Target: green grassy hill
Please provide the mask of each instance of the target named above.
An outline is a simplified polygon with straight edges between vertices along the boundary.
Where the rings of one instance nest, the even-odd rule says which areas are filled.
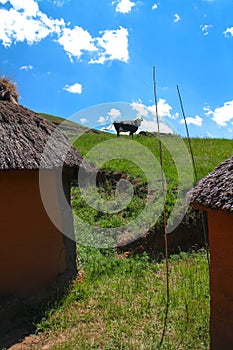
[[[40,116],[54,123],[59,125],[60,124],[65,121],[65,119],[60,117],[44,113],[38,113]]]
[[[154,185],[150,186],[152,196],[154,202],[153,211],[161,212],[161,200],[162,196],[160,187],[161,181],[161,174],[159,166],[160,155],[158,137],[139,136],[135,135],[133,141],[127,136],[122,136],[119,138],[112,134],[106,133],[83,133],[81,137],[77,137],[77,130],[81,127],[77,124],[68,122],[68,127],[73,128],[72,139],[74,145],[87,160],[94,164],[96,168],[108,173],[118,173],[123,174],[123,177],[129,179],[133,185],[134,192],[131,200],[125,209],[119,212],[113,212],[97,210],[100,206],[101,198],[113,203],[119,199],[116,193],[116,183],[111,182],[104,184],[98,189],[99,195],[98,197],[92,189],[87,190],[90,196],[93,192],[92,199],[92,207],[88,204],[81,194],[79,187],[73,188],[72,193],[72,202],[74,213],[84,221],[92,225],[111,228],[127,224],[142,213],[147,203],[147,198],[148,180],[154,182]],[[170,217],[176,203],[180,203],[178,210],[182,210],[182,204],[185,200],[183,196],[179,197],[179,191],[185,193],[194,185],[194,178],[192,181],[193,169],[191,165],[187,166],[188,160],[191,164],[191,158],[189,151],[187,139],[183,139],[180,137],[168,136],[163,138],[162,154],[163,160],[163,169],[165,177],[166,189],[166,206],[167,216]],[[191,141],[196,167],[198,179],[202,178],[233,153],[233,140],[219,139],[192,138]],[[46,116],[51,120],[59,123],[59,117]],[[87,230],[84,224],[83,231],[85,237],[88,235]],[[162,216],[157,223],[161,224]],[[148,210],[147,214],[149,219],[150,215]],[[92,160],[89,154],[93,154]],[[90,232],[90,241],[92,235]],[[136,163],[140,160],[140,164]]]
[[[61,128],[61,129],[69,138],[71,142],[76,139],[77,135],[79,135],[86,132],[87,133],[91,133],[100,134],[101,132],[96,130],[90,129],[84,126],[72,121],[56,116],[55,116],[48,114],[43,113],[39,113],[40,116],[50,121]]]
[[[199,180],[211,171],[221,162],[230,157],[233,153],[233,141],[228,139],[195,138],[192,138],[191,141]],[[74,144],[83,156],[94,147],[102,142],[116,138],[116,135],[105,133],[99,134],[85,134],[74,143]],[[158,139],[155,137],[143,137],[135,136],[133,140],[148,148],[159,160],[159,150]],[[103,168],[107,170],[124,171],[129,171],[131,175],[137,177],[138,175],[136,168],[137,167],[127,166],[127,161],[116,162],[109,164],[105,164]],[[165,171],[170,177],[173,167],[171,167],[172,161],[168,151],[163,146],[163,152]],[[187,139],[183,139],[189,153],[188,143]],[[121,136],[121,138],[128,139],[128,136]],[[122,159],[124,156],[122,153]]]
[[[191,141],[199,179],[206,175],[220,163],[229,157],[233,154],[233,141],[226,139],[198,138],[192,138]],[[43,113],[38,113],[44,118],[51,121],[57,125],[62,125],[62,129],[71,139],[82,155],[84,155],[95,146],[105,141],[116,138],[116,135],[105,133],[95,130],[91,130],[77,123],[55,116]],[[155,137],[140,137],[135,134],[134,140],[146,147],[159,159],[159,152],[158,139]],[[130,175],[135,176],[139,176],[135,167],[127,166],[127,162],[121,162],[112,162],[111,164],[107,164],[103,167],[105,170],[124,171],[129,171]],[[169,156],[167,151],[164,147],[165,168],[169,168],[169,173],[171,173],[171,159],[169,160]],[[80,135],[80,133],[84,133],[81,137],[76,140],[75,136]],[[188,150],[188,143],[185,137],[184,141]],[[121,136],[121,138],[128,139],[128,136]]]
[[[130,236],[135,237],[140,230],[140,225],[131,227],[131,222],[142,214],[144,219],[148,224],[152,217],[151,213],[152,209],[155,217],[157,212],[159,217],[156,223],[157,228],[162,227],[162,205],[161,174],[159,166],[159,146],[157,137],[134,137],[134,143],[130,145],[131,140],[126,136],[121,136],[120,140],[126,140],[125,145],[114,135],[104,133],[100,135],[90,134],[83,134],[73,145],[97,167],[108,173],[120,173],[132,183],[134,192],[128,205],[119,212],[112,212],[100,206],[101,198],[107,201],[109,205],[119,198],[116,193],[116,183],[110,181],[98,188],[99,197],[92,189],[88,189],[92,204],[91,207],[82,196],[78,187],[73,189],[72,194],[73,211],[84,221],[97,227],[115,228],[130,224],[127,236],[122,238],[120,234],[114,237],[115,243],[130,241]],[[187,166],[188,144],[187,139],[177,139],[173,137],[166,137],[166,145],[169,150],[163,145],[162,150],[166,190],[166,209],[167,219],[172,223],[185,206],[185,195],[193,186],[194,182],[192,165]],[[191,140],[196,166],[198,179],[202,178],[233,153],[233,144],[231,140],[195,138]],[[84,225],[79,234],[79,242],[92,241],[93,236]],[[196,222],[197,220],[193,211],[188,211],[182,222]],[[152,200],[148,210],[144,210],[148,203],[147,190],[150,179],[153,184],[149,186]],[[141,167],[137,165],[137,159],[144,160],[139,163],[147,170],[146,174]],[[150,159],[151,154],[157,159],[157,163]],[[95,239],[101,240],[101,233],[98,237],[96,232]],[[147,157],[146,150],[150,153]],[[90,158],[91,151],[94,155]],[[148,225],[152,231],[152,225]],[[110,157],[114,158],[106,161]],[[177,210],[174,215],[174,209]],[[118,155],[120,159],[116,159]]]
[[[142,256],[118,255],[114,249],[99,249],[78,245],[78,266],[80,270],[76,280],[72,284],[64,297],[46,311],[38,310],[39,320],[34,308],[30,316],[35,326],[35,334],[27,338],[21,345],[31,349],[78,350],[133,350],[137,349],[152,350],[205,350],[209,349],[209,268],[204,251],[178,254],[170,257],[169,264],[169,280],[170,292],[169,307],[167,311],[166,266],[164,261],[159,263],[149,258],[146,254]],[[211,139],[195,139],[191,140],[199,178],[203,177],[222,161],[232,155],[233,145],[231,140]],[[94,225],[108,227],[121,224],[139,213],[145,197],[137,192],[128,209],[124,214],[107,217],[92,209],[82,199],[77,188],[73,190],[73,204],[75,212]],[[127,173],[130,178],[136,178],[141,186],[145,186],[146,180],[141,170],[134,164],[128,160],[118,160],[114,159],[103,164],[102,168],[107,171],[114,171]],[[117,137],[109,134],[93,134],[87,133],[75,141],[75,145],[83,155],[87,154],[93,147],[106,141],[113,140]],[[172,196],[177,180],[177,174],[174,161],[164,146],[163,150],[164,160],[164,171],[170,187],[170,194],[168,199],[172,201]],[[159,154],[158,140],[156,138],[134,137],[135,141],[146,147],[158,158]],[[112,189],[106,186],[99,189],[102,197],[111,200],[113,195]],[[60,118],[42,115],[56,123],[60,123]],[[187,146],[187,139],[183,141]]]

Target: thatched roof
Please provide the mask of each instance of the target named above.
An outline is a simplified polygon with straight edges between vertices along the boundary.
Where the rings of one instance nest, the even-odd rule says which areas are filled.
[[[50,169],[54,167],[64,166],[69,167],[79,167],[82,161],[82,157],[76,149],[70,145],[68,138],[52,123],[44,119],[34,112],[16,103],[0,100],[0,170],[33,169],[45,168]],[[85,162],[84,166],[88,171],[90,167]],[[56,136],[51,138],[51,134]],[[49,139],[49,147],[47,142]]]
[[[212,172],[202,179],[200,181],[194,189],[190,191],[188,196],[191,201],[191,204],[195,204],[214,209],[221,209],[229,213],[233,213],[233,156],[228,159],[215,168]]]
[[[7,101],[14,103],[18,103],[18,99],[19,95],[15,84],[7,78],[5,77],[1,77],[0,80],[0,100]]]

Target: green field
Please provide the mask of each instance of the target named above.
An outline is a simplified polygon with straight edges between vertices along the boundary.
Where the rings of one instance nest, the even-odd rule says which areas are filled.
[[[204,252],[175,255],[170,260],[170,298],[164,338],[162,339],[166,309],[166,293],[165,266],[164,262],[151,261],[145,256],[126,259],[119,257],[108,251],[103,252],[93,249],[82,248],[79,252],[80,267],[85,271],[84,281],[75,281],[66,297],[47,313],[37,327],[37,331],[40,336],[33,348],[40,349],[47,345],[46,349],[85,350],[97,349],[114,350],[122,349],[131,350],[141,349],[150,350],[162,349],[167,350],[188,349],[196,350],[209,349],[209,287],[208,266]]]
[[[36,324],[37,337],[31,348],[40,349],[89,350],[93,349],[114,350],[155,350],[159,349],[170,350],[205,350],[209,349],[209,268],[204,251],[182,253],[169,257],[169,302],[167,306],[166,271],[165,261],[158,262],[149,258],[146,254],[139,256],[118,255],[114,249],[100,249],[88,247],[78,244],[78,265],[81,270],[80,277],[71,285],[67,295],[45,314],[41,321]],[[130,161],[114,159],[103,164],[102,168],[107,171],[125,172],[130,179],[137,179],[138,188],[127,210],[123,214],[103,214],[87,205],[81,197],[78,189],[73,189],[72,195],[74,212],[93,225],[108,227],[121,225],[140,213],[144,204],[145,199],[139,188],[147,185],[147,180],[141,170]],[[199,179],[207,174],[222,161],[232,155],[232,141],[219,139],[191,139]],[[167,207],[172,206],[172,202],[176,197],[173,191],[177,184],[178,176],[174,161],[167,150],[163,146],[164,171],[168,184]],[[107,134],[85,134],[74,144],[84,156],[95,146],[105,141],[112,140],[117,137]],[[154,138],[140,138],[134,137],[135,141],[146,147],[158,158],[159,154],[158,140]],[[101,196],[110,201],[115,194],[110,182],[99,188]],[[187,146],[187,139],[183,141]]]
[[[198,138],[192,138],[191,143],[196,163],[198,177],[199,179],[205,176],[221,162],[232,155],[233,149],[233,145],[232,140],[224,139]],[[85,130],[83,126],[66,120],[62,118],[42,113],[40,113],[41,116],[57,124],[60,124],[64,122],[65,125],[71,125],[73,129],[72,141],[83,156],[87,154],[93,147],[105,141],[116,139],[116,136],[108,133],[95,134],[85,133],[79,138],[75,139],[75,129],[77,134],[80,129]],[[113,162],[102,167],[106,170],[116,170],[125,172],[134,177],[139,177],[142,175],[135,166],[128,166],[127,162],[122,161],[120,162]],[[159,152],[158,139],[155,137],[139,137],[135,135],[133,140],[148,148],[159,160]],[[171,173],[171,165],[172,161],[165,147],[163,149],[163,155],[165,168],[165,172],[167,171],[168,178],[174,177],[174,168]],[[188,142],[185,137],[183,140],[188,150]],[[127,135],[120,138],[129,139]]]
[[[113,205],[118,199],[115,188],[112,183],[106,183],[98,188],[98,192],[99,196],[93,191],[91,202],[95,205],[91,207],[81,195],[78,186],[72,190],[73,208],[76,215],[89,224],[99,227],[105,227],[112,228],[130,224],[133,220],[141,214],[149,221],[152,213],[148,210],[146,213],[143,211],[148,200],[146,191],[149,187],[148,183],[151,179],[150,187],[154,196],[151,203],[151,210],[155,213],[160,212],[161,214],[157,221],[157,225],[162,219],[162,201],[161,174],[159,164],[160,159],[158,139],[155,137],[134,137],[134,141],[130,140],[127,135],[117,139],[115,135],[105,134],[84,134],[75,142],[75,146],[86,159],[91,161],[96,167],[108,172],[117,172],[124,173],[127,179],[132,182],[134,189],[132,199],[126,207],[118,213],[101,210],[101,198]],[[163,137],[162,153],[163,167],[166,185],[166,211],[168,219],[173,212],[175,203],[180,203],[180,207],[176,208],[178,212],[182,210],[184,201],[184,196],[178,194],[178,190],[185,194],[193,185],[194,181],[192,171],[191,157],[189,156],[188,143],[186,139],[182,139],[178,137],[167,137],[165,142]],[[200,179],[214,169],[220,162],[229,157],[232,153],[232,140],[210,139],[191,139],[196,166],[198,179]],[[88,234],[88,229],[84,226],[79,235],[79,242],[86,240],[92,241],[92,233]],[[128,235],[134,236],[136,231],[139,226],[133,228],[133,232],[129,230]],[[88,196],[92,194],[92,188],[87,188]],[[157,164],[151,159],[151,155],[155,157]],[[115,242],[121,240],[121,237],[115,239]],[[145,168],[147,172],[146,176],[143,171]],[[135,164],[139,159],[141,164]],[[148,154],[144,151],[148,149]],[[82,236],[82,231],[84,234],[84,239]],[[179,167],[177,171],[177,163]],[[97,239],[101,240],[101,236]],[[187,154],[189,158],[187,161]]]
[[[194,157],[196,162],[198,178],[200,179],[206,175],[211,171],[221,162],[232,155],[233,151],[233,145],[232,140],[224,139],[198,138],[191,138],[191,144],[193,149]],[[74,144],[83,156],[84,155],[95,146],[102,142],[116,138],[117,136],[105,133],[100,135],[92,134],[86,134],[79,138]],[[158,139],[155,137],[139,137],[135,136],[133,140],[148,148],[159,160],[159,150]],[[103,168],[106,170],[117,170],[125,172],[129,172],[130,175],[134,177],[139,176],[135,167],[129,166],[128,168],[126,160],[125,162],[113,162],[110,164],[106,164]],[[165,170],[170,178],[174,177],[174,168],[171,175],[170,169],[171,171],[172,160],[167,150],[163,146],[163,154]],[[188,150],[188,142],[185,137],[183,140]],[[127,140],[129,136],[120,136]]]

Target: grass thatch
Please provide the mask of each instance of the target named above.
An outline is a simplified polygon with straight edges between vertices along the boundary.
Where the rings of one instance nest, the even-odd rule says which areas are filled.
[[[218,166],[209,174],[201,180],[195,188],[191,191],[189,195],[191,199],[191,203],[195,203],[204,206],[208,208],[217,209],[221,209],[230,213],[233,213],[233,156],[232,156]]]
[[[9,79],[5,77],[0,77],[0,101],[6,101],[14,103],[16,103],[17,105],[18,101],[19,95],[15,84]]]
[[[71,145],[67,137],[52,123],[42,118],[36,113],[20,105],[6,101],[0,101],[0,150],[0,169],[5,170],[49,168],[65,166],[70,167],[79,167],[83,159],[79,152]],[[47,144],[47,152],[44,151]],[[84,167],[88,168],[87,163]]]

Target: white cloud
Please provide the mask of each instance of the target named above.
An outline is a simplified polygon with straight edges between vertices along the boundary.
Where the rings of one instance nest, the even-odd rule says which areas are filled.
[[[201,117],[197,115],[198,116],[192,117],[188,117],[187,116],[186,121],[188,125],[191,124],[198,126],[202,126],[203,118],[201,118]],[[185,123],[183,119],[179,122],[182,124],[184,124]]]
[[[141,130],[153,132],[157,132],[158,128],[156,115],[154,114],[154,110],[153,105],[147,106],[140,101],[138,102],[132,102],[125,110],[125,106],[117,108],[110,108],[106,113],[98,115],[98,123],[106,125],[109,124],[107,130],[111,130],[111,126],[114,121],[127,120],[133,120],[139,117],[143,119],[140,127],[138,130],[139,133]],[[172,107],[161,98],[158,104],[160,107],[159,119],[160,125],[160,131],[163,133],[174,133],[174,130],[172,124],[170,125],[166,117],[173,118],[171,111]],[[162,105],[164,107],[162,111],[161,109]]]
[[[106,120],[111,119],[109,120],[114,121],[117,117],[121,116],[121,111],[115,108],[112,108],[107,114],[107,116]]]
[[[76,27],[72,29],[68,28],[64,28],[62,36],[58,39],[59,44],[63,46],[64,49],[67,53],[72,62],[73,58],[80,59],[84,52],[88,52],[90,56],[95,56],[89,60],[89,63],[97,63],[102,64],[109,60],[118,60],[122,61],[127,62],[129,58],[128,49],[128,30],[122,27],[116,30],[108,30],[100,32],[102,35],[102,37],[93,38],[88,31],[80,27],[76,26]]]
[[[152,6],[152,10],[153,10],[157,9],[159,4],[156,4],[156,3]]]
[[[142,131],[140,130],[145,130],[151,132],[157,132],[158,130],[158,126],[156,120],[146,120],[144,119],[141,124],[141,127],[139,127],[138,132]],[[159,128],[161,133],[169,133],[173,134],[174,132],[174,130],[167,124],[161,120],[160,119]]]
[[[76,94],[81,94],[82,92],[82,85],[78,83],[76,83],[72,85],[67,85],[62,89],[65,90],[71,93]]]
[[[9,0],[9,1],[13,7],[16,11],[22,10],[25,14],[25,15],[30,16],[34,16],[38,13],[39,9],[38,4],[36,1],[32,0]]]
[[[148,117],[151,113],[153,117],[156,117],[156,108],[155,104],[148,106],[145,105],[140,102],[134,102],[130,105],[132,109],[138,112],[137,115],[137,117]],[[172,108],[166,101],[165,99],[160,98],[157,104],[157,106],[158,116],[161,118],[165,117],[169,117],[171,119],[176,119],[179,117],[179,113],[171,114]]]
[[[141,126],[138,130],[140,131],[142,130],[146,130],[152,132],[156,132],[158,131],[156,111],[156,107],[154,104],[148,106],[140,102],[135,102],[131,103],[131,109],[137,111],[137,117],[142,117],[143,119]],[[171,110],[172,112],[172,107],[167,103],[165,99],[159,99],[158,103],[157,104],[157,109],[159,118],[160,126],[160,132],[165,133],[174,133],[174,132],[171,126],[166,122],[165,118],[167,117],[171,119],[174,119],[178,117],[178,114],[172,115]]]
[[[127,63],[129,59],[128,44],[128,29],[121,27],[116,30],[106,30],[99,33],[103,36],[95,39],[96,43],[96,47],[98,48],[97,59],[91,59],[88,63],[98,63],[102,64],[109,60],[117,60],[122,61]]]
[[[162,99],[160,98],[157,104],[157,108],[159,117],[168,117],[174,119],[174,117],[171,113],[172,107],[167,103],[165,99]],[[148,110],[154,115],[156,116],[156,106],[154,105],[150,106],[148,106]]]
[[[138,112],[137,115],[137,117],[144,117],[148,116],[149,112],[146,106],[143,104],[139,102],[132,102],[134,103],[130,103],[132,104],[130,105],[132,109]]]
[[[55,5],[59,7],[62,7],[65,3],[69,1],[70,0],[54,0],[53,3]]]
[[[129,0],[118,0],[117,2],[116,11],[117,12],[125,14],[131,12],[132,8],[137,4]],[[116,3],[116,2],[112,2],[115,3]]]
[[[25,66],[21,66],[20,69],[21,70],[28,71],[33,69],[33,66],[31,65],[23,65]]]
[[[213,121],[219,126],[223,126],[223,127],[227,126],[227,123],[233,120],[233,100],[230,101],[226,102],[225,102],[223,106],[215,108],[213,112],[210,108],[211,107],[204,107],[205,113],[207,116],[211,116]]]
[[[73,56],[79,59],[82,55],[83,51],[87,51],[91,52],[97,50],[97,49],[94,44],[94,40],[87,30],[84,30],[82,27],[76,26],[73,29],[67,28],[64,29],[62,34],[60,38],[58,39],[58,43],[63,46],[64,50],[66,51],[72,61],[72,56]]]
[[[63,19],[59,20],[50,18],[45,14],[39,11],[38,3],[33,0],[14,0],[6,1],[0,0],[4,4],[10,2],[12,7],[8,10],[0,9],[0,39],[5,47],[9,47],[13,43],[26,41],[30,45],[40,41],[44,38],[51,34],[55,33],[60,34],[62,28],[65,24]]]
[[[210,107],[211,106],[207,105],[203,107],[203,109],[206,113],[204,114],[208,115],[209,110],[210,112]]]
[[[210,30],[213,26],[211,24],[207,24],[205,25],[200,25],[200,27],[202,31],[204,36],[208,35],[209,33],[209,28]]]
[[[128,29],[121,27],[115,30],[105,30],[100,32],[100,36],[94,37],[86,30],[80,26],[76,26],[72,29],[68,27],[70,23],[65,23],[63,19],[54,19],[49,17],[44,13],[39,10],[38,3],[34,0],[0,0],[0,3],[4,5],[8,3],[11,7],[8,9],[0,9],[0,40],[4,47],[8,47],[18,42],[26,42],[30,45],[39,42],[50,35],[55,35],[58,37],[57,41],[63,48],[68,55],[71,61],[75,58],[79,60],[85,53],[88,57],[89,63],[97,63],[102,64],[107,61],[116,60],[128,62],[129,58],[128,47]]]
[[[228,27],[223,33],[225,37],[228,37],[233,36],[233,27]]]
[[[104,123],[106,120],[106,118],[102,116],[101,115],[98,119],[99,124],[100,123]]]
[[[101,115],[98,119],[98,123],[102,124],[104,123],[108,123],[112,124],[117,118],[121,116],[121,112],[120,110],[115,108],[111,108],[106,114],[105,116]],[[102,130],[106,131],[106,130],[104,127]],[[108,129],[109,130],[111,129],[111,125]]]
[[[180,21],[181,19],[179,15],[177,14],[174,15],[175,17],[173,22],[176,23]]]
[[[106,123],[110,123],[110,127],[108,127],[108,131],[109,130],[111,129],[111,125],[117,118],[121,116],[121,112],[120,110],[115,108],[111,108],[106,114],[105,116],[101,115],[98,119],[98,123],[102,124]],[[105,131],[106,131],[106,128],[101,129]]]
[[[87,119],[85,118],[80,118],[80,122],[83,124],[87,122]]]

